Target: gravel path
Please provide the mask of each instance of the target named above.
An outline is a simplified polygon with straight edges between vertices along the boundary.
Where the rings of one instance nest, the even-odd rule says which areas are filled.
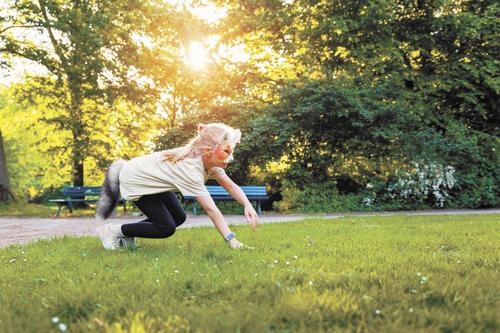
[[[39,239],[45,239],[67,235],[78,236],[95,236],[95,229],[99,224],[95,219],[91,218],[8,218],[0,217],[0,247],[4,247],[12,244],[24,244]],[[261,224],[294,221],[306,218],[313,217],[335,218],[347,216],[379,216],[402,215],[450,215],[473,214],[500,214],[500,209],[490,209],[486,210],[439,210],[417,211],[410,211],[367,213],[348,213],[328,214],[306,215],[264,215],[260,217]],[[214,225],[206,215],[196,216],[188,215],[187,221],[180,228],[188,228]],[[225,217],[228,224],[245,224],[246,222],[243,215],[226,215]],[[112,223],[128,223],[137,221],[140,217],[123,217],[109,220]]]

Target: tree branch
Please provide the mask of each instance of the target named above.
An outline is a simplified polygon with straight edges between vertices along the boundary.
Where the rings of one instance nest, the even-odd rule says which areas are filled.
[[[56,39],[55,38],[51,28],[51,25],[48,17],[46,8],[45,4],[45,0],[38,0],[42,14],[44,18],[46,24],[50,39],[56,53],[60,59],[61,63],[64,67],[67,67],[67,60],[62,51]]]
[[[11,48],[2,48],[1,50],[0,48],[0,53],[6,53],[21,57],[22,58],[38,63],[45,67],[49,72],[57,76],[59,72],[54,64],[51,64],[49,60],[37,57],[36,54],[34,54],[26,53],[26,50],[22,51]]]

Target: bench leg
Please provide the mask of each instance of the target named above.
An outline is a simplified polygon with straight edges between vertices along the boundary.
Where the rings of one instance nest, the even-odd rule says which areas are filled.
[[[196,217],[197,213],[196,201],[193,201],[193,215],[195,215]]]
[[[59,217],[61,212],[61,209],[63,205],[59,204],[58,205],[58,210],[56,214],[56,217]]]
[[[73,213],[73,206],[71,202],[68,204],[68,207],[71,214]]]
[[[261,204],[261,203],[259,199],[257,202],[257,213],[258,215],[262,215]]]

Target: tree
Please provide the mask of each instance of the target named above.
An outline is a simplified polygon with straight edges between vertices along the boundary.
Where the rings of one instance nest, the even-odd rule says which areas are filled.
[[[140,1],[132,0],[116,2],[108,0],[102,1],[89,1],[23,0],[9,3],[10,7],[2,15],[0,33],[1,52],[31,60],[45,67],[50,75],[34,79],[36,87],[42,89],[24,93],[24,97],[40,93],[50,95],[54,108],[64,111],[48,120],[51,124],[57,124],[57,128],[68,131],[71,136],[67,145],[71,152],[73,173],[72,178],[73,185],[84,185],[84,163],[86,158],[91,155],[93,146],[106,143],[95,139],[92,124],[97,119],[109,110],[114,100],[119,96],[137,103],[144,103],[150,90],[148,84],[139,81],[144,64],[140,58],[141,48],[138,42],[134,40],[134,32],[142,30],[152,9],[146,4]],[[19,30],[25,31],[19,35]]]
[[[4,146],[2,132],[0,128],[0,202],[8,202],[9,198],[13,199],[14,198],[10,189],[5,155]]]
[[[412,1],[408,0],[356,1],[305,0],[287,1],[220,1],[229,8],[225,29],[230,39],[240,39],[253,50],[252,59],[257,60],[262,49],[271,56],[257,65],[265,69],[260,74],[261,81],[274,82],[274,89],[262,85],[264,94],[276,97],[267,101],[270,107],[255,107],[259,112],[254,123],[251,141],[260,143],[249,146],[247,152],[259,167],[286,157],[288,167],[285,177],[299,179],[310,177],[309,183],[322,183],[344,171],[357,179],[385,175],[413,159],[432,159],[453,165],[458,171],[458,183],[465,197],[482,197],[474,193],[487,192],[490,198],[499,192],[498,181],[499,173],[490,166],[498,164],[498,83],[494,76],[498,71],[498,12],[500,8],[494,1]],[[498,201],[481,199],[471,204],[459,199],[467,206],[493,205]],[[475,163],[464,157],[476,153]],[[273,138],[258,142],[260,137]],[[459,151],[462,161],[456,157]]]

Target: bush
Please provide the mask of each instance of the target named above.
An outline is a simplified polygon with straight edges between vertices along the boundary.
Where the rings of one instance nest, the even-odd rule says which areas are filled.
[[[371,183],[367,184],[366,192],[362,202],[365,207],[376,207],[387,209],[411,209],[428,208],[432,207],[437,208],[441,208],[448,204],[449,194],[456,184],[455,175],[455,169],[451,166],[444,166],[433,161],[424,161],[419,163],[415,162],[411,162],[412,169],[408,170],[396,170],[395,174],[386,182],[375,181],[376,187]]]
[[[283,183],[281,192],[282,200],[273,203],[274,208],[282,212],[294,211],[311,213],[318,212],[331,212],[350,211],[369,210],[361,204],[363,196],[361,195],[350,194],[346,195],[340,195],[337,188],[336,184],[331,182],[322,184],[308,184],[301,188],[293,182],[286,180]]]

